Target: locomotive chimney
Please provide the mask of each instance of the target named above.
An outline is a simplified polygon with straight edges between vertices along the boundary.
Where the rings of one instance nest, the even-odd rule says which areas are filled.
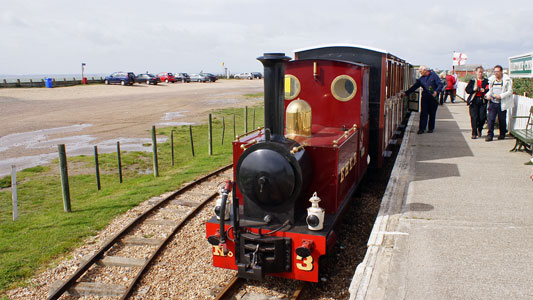
[[[291,59],[283,53],[264,53],[264,55],[257,58],[264,66],[264,118],[265,128],[270,130],[273,139],[284,139],[284,83],[285,63]]]

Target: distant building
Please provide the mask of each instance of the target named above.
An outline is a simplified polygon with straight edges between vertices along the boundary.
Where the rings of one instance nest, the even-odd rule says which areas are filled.
[[[482,65],[478,64],[464,64],[466,65],[455,66],[455,71],[458,77],[463,77],[467,75],[467,74],[471,74],[474,75],[475,71],[476,68]]]

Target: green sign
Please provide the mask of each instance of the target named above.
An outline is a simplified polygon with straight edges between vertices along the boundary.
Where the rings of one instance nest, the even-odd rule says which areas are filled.
[[[509,69],[511,77],[533,77],[532,67],[533,65],[533,53],[530,54],[512,57],[509,58]]]

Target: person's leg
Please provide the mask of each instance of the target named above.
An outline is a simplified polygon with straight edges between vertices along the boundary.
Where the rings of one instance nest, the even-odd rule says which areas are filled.
[[[473,101],[469,107],[469,111],[471,120],[472,136],[473,137],[478,136],[477,131],[479,119],[479,108],[477,104]]]
[[[502,111],[501,108],[501,104],[498,111],[499,130],[499,139],[504,139],[507,132],[506,125],[507,127],[506,120],[507,111]]]
[[[478,136],[482,137],[482,131],[486,121],[487,117],[487,106],[482,101],[479,105],[478,111],[479,115],[478,122]]]
[[[423,97],[421,101],[421,108],[419,124],[419,131],[425,131],[426,129],[428,117],[428,100]]]
[[[456,92],[454,88],[453,90],[450,91],[452,91],[451,96],[451,102],[454,103],[455,103],[455,96]]]
[[[435,126],[436,118],[436,114],[438,107],[438,103],[436,100],[432,99],[430,100],[429,101],[429,113],[428,111],[429,117],[428,132],[431,131],[431,132],[434,130]]]
[[[496,118],[497,112],[494,107],[496,105],[495,104],[491,102],[489,103],[488,116],[488,127],[487,140],[492,140],[492,139],[494,135],[494,123]]]

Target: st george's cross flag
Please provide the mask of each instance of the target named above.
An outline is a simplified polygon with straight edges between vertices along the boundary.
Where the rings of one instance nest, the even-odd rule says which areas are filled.
[[[468,58],[466,54],[459,52],[454,52],[453,55],[453,65],[456,66],[464,65],[466,62]]]

